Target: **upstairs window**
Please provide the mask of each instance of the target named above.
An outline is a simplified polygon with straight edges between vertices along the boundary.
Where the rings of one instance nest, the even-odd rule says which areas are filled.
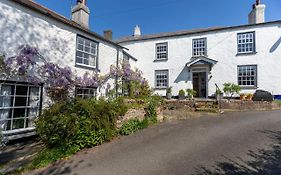
[[[76,87],[75,92],[76,90],[76,97],[81,97],[79,98],[85,99],[96,98],[97,94],[97,88],[95,87]]]
[[[155,88],[160,89],[166,89],[168,86],[169,79],[168,81],[169,74],[169,71],[167,70],[156,70],[155,73]]]
[[[198,39],[193,39],[193,55],[194,57],[203,56],[207,56],[207,39],[205,38],[202,38]]]
[[[238,49],[238,53],[241,54],[254,53],[255,51],[255,33],[253,32],[250,32],[246,33],[240,33],[237,35]]]
[[[257,87],[257,65],[241,65],[243,66],[238,66],[238,85],[242,86],[243,87]]]
[[[98,52],[98,43],[80,36],[78,36],[77,39],[76,57],[76,65],[85,66],[93,68],[97,68]]]
[[[157,43],[156,46],[156,60],[167,60],[168,58],[168,43],[166,42],[164,43]]]

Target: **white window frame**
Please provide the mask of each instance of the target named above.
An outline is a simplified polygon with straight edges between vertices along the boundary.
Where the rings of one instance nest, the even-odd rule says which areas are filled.
[[[98,68],[98,55],[99,43],[89,39],[79,35],[77,36],[76,49],[76,65],[81,66],[83,66],[91,68]]]
[[[33,85],[26,83],[9,83],[3,82],[1,83],[0,84],[0,126],[3,130],[3,133],[6,134],[24,130],[34,129],[34,119],[39,116],[41,108],[42,98],[41,93],[42,95],[42,86],[38,85]],[[23,87],[21,86],[27,87],[27,94],[25,95],[17,95],[17,90],[19,86]],[[25,105],[23,106],[16,106],[16,99],[20,100],[16,98],[26,98]],[[22,117],[14,116],[15,114],[15,110],[17,109],[23,109],[24,111],[24,116]],[[15,128],[14,127],[14,121],[24,120],[23,127]],[[6,86],[7,87],[11,86],[10,94],[7,94],[7,92],[4,92],[2,88]],[[36,88],[38,94],[34,95],[31,90],[32,88]],[[4,98],[5,99],[6,99],[9,98],[9,104],[5,104]],[[5,114],[5,110],[9,114]],[[13,92],[12,94],[12,89],[13,87]],[[7,115],[9,115],[5,117],[4,119],[5,115]],[[30,111],[33,110],[35,111]]]
[[[75,96],[78,97],[85,99],[94,98],[98,97],[97,96],[97,87],[84,87],[76,86],[75,91]],[[80,94],[79,90],[83,91]]]
[[[193,39],[192,42],[192,52],[194,57],[205,56],[207,56],[207,38],[195,38],[197,39]]]
[[[238,33],[237,36],[237,53],[240,54],[245,54],[254,53],[256,52],[255,43],[255,32],[248,32],[244,33]]]
[[[156,55],[155,56],[155,60],[158,61],[164,60],[168,60],[168,42],[165,42],[161,43],[156,43],[155,48]]]
[[[155,88],[158,89],[165,89],[169,87],[169,70],[155,70]],[[166,79],[165,77],[166,75]]]
[[[257,86],[257,65],[240,65],[237,67],[238,85],[245,88],[256,88]]]

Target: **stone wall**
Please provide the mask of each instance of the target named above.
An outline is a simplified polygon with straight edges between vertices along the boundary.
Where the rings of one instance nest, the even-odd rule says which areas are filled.
[[[255,101],[237,100],[222,100],[221,104],[221,108],[223,109],[230,110],[266,110],[279,109],[281,108],[281,104],[279,104],[275,102],[269,102]]]

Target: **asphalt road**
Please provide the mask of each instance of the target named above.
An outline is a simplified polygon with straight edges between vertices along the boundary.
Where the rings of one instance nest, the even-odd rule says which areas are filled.
[[[216,174],[220,175],[245,174],[253,175],[258,174],[264,175],[269,174],[281,174],[281,111],[263,111],[261,112],[250,112],[228,113],[217,116],[208,116],[192,119],[166,122],[138,132],[132,135],[118,139],[114,141],[95,148],[86,150],[79,153],[68,160],[60,162],[36,174],[49,174],[104,175],[177,175],[200,174],[209,175]]]

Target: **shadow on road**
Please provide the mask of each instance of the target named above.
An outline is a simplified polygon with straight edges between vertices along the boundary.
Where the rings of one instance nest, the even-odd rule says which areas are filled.
[[[259,150],[255,152],[251,151],[248,151],[248,155],[252,158],[251,161],[246,161],[238,157],[239,162],[226,158],[226,162],[216,162],[214,166],[210,167],[204,167],[202,166],[197,168],[194,175],[280,175],[281,173],[281,131],[270,131],[258,131],[262,134],[265,134],[274,141],[270,150],[259,149]]]

